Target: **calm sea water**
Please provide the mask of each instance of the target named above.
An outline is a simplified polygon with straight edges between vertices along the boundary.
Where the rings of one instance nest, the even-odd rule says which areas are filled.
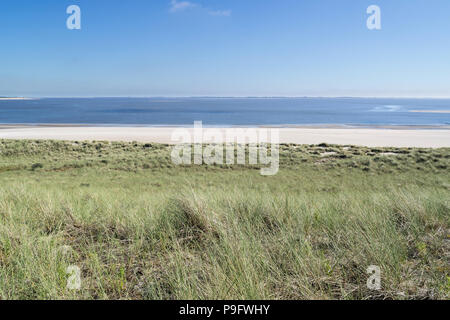
[[[194,121],[202,121],[206,126],[257,125],[295,125],[318,124],[364,125],[450,125],[450,113],[415,113],[411,110],[450,110],[450,99],[376,99],[354,98],[123,98],[55,99],[20,100],[0,100],[0,123],[7,124],[76,124],[119,125],[145,125],[149,126],[166,125],[192,125]]]

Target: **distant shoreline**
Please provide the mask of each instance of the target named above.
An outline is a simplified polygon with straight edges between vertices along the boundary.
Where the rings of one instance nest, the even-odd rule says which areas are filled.
[[[33,98],[19,97],[0,97],[0,101],[13,100],[33,100]]]
[[[419,113],[439,113],[446,114],[450,113],[450,110],[411,110],[408,112]]]
[[[39,96],[30,99],[125,99],[123,98],[130,99],[374,99],[383,100],[387,99],[402,100],[450,100],[450,96],[435,96],[437,97],[429,96],[222,96],[194,95],[166,96],[162,95],[148,96],[109,96]]]

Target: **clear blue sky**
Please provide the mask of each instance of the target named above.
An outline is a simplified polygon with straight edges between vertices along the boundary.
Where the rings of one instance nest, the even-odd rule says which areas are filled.
[[[450,97],[450,0],[193,0],[189,2],[164,0],[0,0],[0,96],[314,96],[409,96]],[[372,4],[380,5],[382,15],[382,31],[369,31],[366,26],[366,8]],[[82,30],[68,30],[66,26],[66,8],[73,4],[79,5],[82,12]]]

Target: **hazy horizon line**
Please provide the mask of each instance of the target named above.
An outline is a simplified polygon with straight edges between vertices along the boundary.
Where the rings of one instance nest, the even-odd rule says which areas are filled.
[[[346,99],[450,99],[450,96],[355,96],[335,96],[331,95],[315,96],[302,95],[297,96],[279,95],[258,96],[258,95],[239,96],[239,95],[234,96],[208,95],[182,95],[178,96],[162,95],[154,95],[156,96],[148,95],[103,95],[93,96],[89,95],[83,96],[52,96],[48,95],[36,96],[4,96],[0,95],[0,98],[12,98],[35,99],[56,98],[77,99],[75,98],[84,99],[119,98],[143,98],[156,99],[154,98],[173,99],[194,98],[200,99],[204,98],[225,99],[281,99],[285,98],[288,99],[299,99],[303,98],[306,99],[310,98],[315,99],[325,98]]]

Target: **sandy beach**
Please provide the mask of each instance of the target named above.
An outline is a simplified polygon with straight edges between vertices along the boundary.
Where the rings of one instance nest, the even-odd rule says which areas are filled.
[[[447,126],[439,129],[417,129],[388,127],[384,128],[364,128],[320,127],[316,128],[306,127],[297,127],[293,128],[276,128],[280,131],[280,143],[313,144],[326,143],[344,145],[353,145],[375,147],[420,147],[429,148],[450,147],[450,130]],[[54,125],[50,126],[0,125],[0,139],[43,139],[87,141],[95,140],[116,141],[128,141],[149,142],[169,144],[177,144],[171,138],[176,127],[107,127]],[[226,128],[217,128],[225,135]],[[186,128],[192,135],[194,128]]]

